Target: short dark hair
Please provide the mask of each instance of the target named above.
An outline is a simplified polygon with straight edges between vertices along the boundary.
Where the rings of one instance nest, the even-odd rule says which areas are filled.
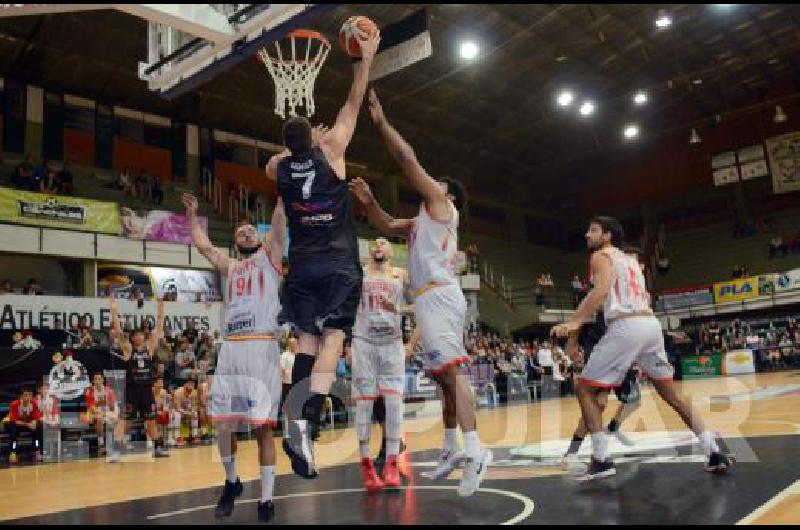
[[[615,246],[621,248],[625,246],[625,235],[624,230],[618,220],[609,216],[596,216],[591,219],[590,224],[596,224],[600,226],[603,233],[610,233],[612,237],[610,242]]]
[[[305,153],[311,150],[312,144],[312,131],[310,122],[305,117],[292,117],[285,122],[283,126],[282,133],[284,144],[294,155]]]
[[[453,196],[453,201],[454,205],[459,212],[463,211],[467,203],[467,197],[466,192],[461,183],[454,179],[446,177],[438,180],[447,185],[447,193]]]
[[[638,258],[642,258],[643,254],[640,248],[636,246],[628,245],[622,249],[624,253],[629,254],[635,254]]]

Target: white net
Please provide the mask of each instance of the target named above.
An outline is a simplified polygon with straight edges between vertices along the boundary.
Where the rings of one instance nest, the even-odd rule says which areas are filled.
[[[287,109],[289,116],[297,116],[297,109],[301,107],[305,109],[306,116],[310,117],[314,114],[315,108],[313,93],[315,81],[330,50],[330,43],[321,35],[315,32],[301,30],[290,33],[285,39],[275,42],[259,51],[258,56],[269,72],[275,83],[275,113],[286,120]]]

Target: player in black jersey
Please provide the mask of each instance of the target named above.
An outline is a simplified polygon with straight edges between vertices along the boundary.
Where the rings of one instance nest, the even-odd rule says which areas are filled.
[[[126,369],[126,379],[124,419],[118,422],[115,435],[116,441],[115,446],[110,453],[108,459],[111,463],[119,461],[120,452],[117,446],[124,435],[127,422],[138,416],[144,420],[148,436],[154,443],[154,457],[169,456],[164,444],[162,435],[156,424],[156,408],[152,389],[155,367],[153,359],[156,348],[163,335],[164,315],[164,302],[159,299],[155,329],[148,338],[144,330],[138,329],[131,331],[130,340],[125,339],[119,319],[117,300],[112,298],[110,302],[111,316],[111,337],[120,344]]]
[[[266,169],[268,178],[275,181],[286,212],[291,240],[289,248],[289,270],[284,291],[283,309],[278,321],[291,323],[298,331],[298,350],[292,372],[292,390],[287,398],[288,437],[284,442],[284,448],[296,473],[306,478],[317,477],[310,440],[314,438],[319,427],[326,397],[334,380],[337,361],[345,339],[351,332],[361,295],[363,272],[359,262],[357,241],[346,176],[345,152],[352,138],[369,79],[369,71],[381,37],[377,34],[361,42],[362,60],[356,71],[349,95],[332,128],[315,135],[308,120],[297,117],[287,120],[283,127],[284,152],[271,158]]]

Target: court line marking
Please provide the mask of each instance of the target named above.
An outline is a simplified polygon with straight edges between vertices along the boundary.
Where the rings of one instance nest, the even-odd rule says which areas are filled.
[[[534,512],[535,506],[534,501],[528,497],[516,492],[492,488],[480,488],[478,492],[494,494],[509,497],[520,501],[523,505],[523,509],[520,513],[508,520],[497,524],[504,525],[515,525],[525,520]],[[309,497],[335,494],[364,492],[365,488],[347,489],[298,493],[274,497],[274,500]],[[147,516],[147,520],[155,520],[214,508],[217,505],[204,505],[158,514]],[[457,490],[457,486],[401,486],[400,490]],[[261,501],[257,498],[239,501],[235,504],[246,504]]]
[[[749,525],[768,513],[773,508],[779,504],[789,496],[795,494],[800,494],[800,480],[797,480],[744,518],[735,523],[737,525]]]

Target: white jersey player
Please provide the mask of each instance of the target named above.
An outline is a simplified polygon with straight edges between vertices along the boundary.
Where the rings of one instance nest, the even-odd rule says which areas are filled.
[[[373,493],[385,488],[395,489],[400,487],[400,476],[398,464],[402,430],[404,376],[405,370],[405,350],[402,339],[402,320],[407,282],[405,270],[391,266],[393,252],[390,244],[385,238],[377,238],[370,248],[371,262],[365,269],[361,298],[353,331],[352,356],[353,398],[356,402],[356,425],[360,451],[362,480],[368,492]],[[386,458],[382,479],[378,477],[370,454],[369,445],[374,403],[381,396],[385,401]]]
[[[286,223],[283,205],[279,199],[272,218],[272,229],[263,242],[259,241],[256,227],[249,223],[241,223],[235,230],[235,246],[244,259],[236,260],[214,247],[197,221],[197,198],[184,193],[183,202],[192,225],[193,243],[226,279],[224,291],[226,306],[223,331],[225,340],[220,351],[211,391],[209,413],[217,432],[220,454],[226,474],[224,489],[215,511],[216,517],[227,517],[232,514],[235,498],[243,493],[243,488],[235,470],[236,443],[234,430],[245,421],[256,429],[261,470],[261,498],[258,504],[258,520],[267,522],[274,517],[273,495],[276,457],[272,429],[276,426],[282,387],[279,364],[280,354],[277,316],[280,310],[279,289],[282,273],[281,263],[285,241]]]
[[[594,287],[580,305],[569,322],[553,327],[552,334],[563,337],[575,332],[602,307],[607,326],[607,330],[595,347],[582,373],[576,390],[586,425],[592,436],[592,460],[586,473],[578,478],[585,480],[616,475],[614,464],[608,456],[608,440],[602,424],[602,412],[598,397],[608,389],[620,386],[633,363],[638,363],[640,369],[652,382],[657,392],[681,417],[686,424],[697,436],[708,459],[706,470],[717,473],[725,473],[732,463],[732,458],[721,453],[713,434],[706,430],[700,417],[678,393],[673,381],[673,369],[667,360],[661,326],[650,308],[650,301],[642,271],[637,260],[618,249],[624,244],[624,231],[616,219],[609,217],[596,217],[591,220],[586,236],[588,247],[593,252],[590,264]]]
[[[455,270],[457,246],[458,210],[464,206],[465,196],[462,188],[455,181],[435,181],[419,163],[412,148],[389,123],[373,90],[369,94],[371,116],[393,157],[401,167],[407,179],[423,197],[419,215],[414,219],[395,219],[380,208],[363,179],[354,179],[351,188],[360,202],[365,206],[369,220],[385,234],[408,237],[410,282],[415,291],[415,315],[428,369],[442,389],[444,398],[443,416],[445,427],[445,438],[439,466],[430,476],[435,479],[445,479],[462,460],[466,466],[457,492],[463,496],[472,495],[477,489],[492,458],[492,452],[481,445],[476,428],[474,399],[469,381],[461,370],[461,365],[469,361],[464,344],[466,304]],[[461,426],[466,450],[461,451],[456,440],[457,426]]]

